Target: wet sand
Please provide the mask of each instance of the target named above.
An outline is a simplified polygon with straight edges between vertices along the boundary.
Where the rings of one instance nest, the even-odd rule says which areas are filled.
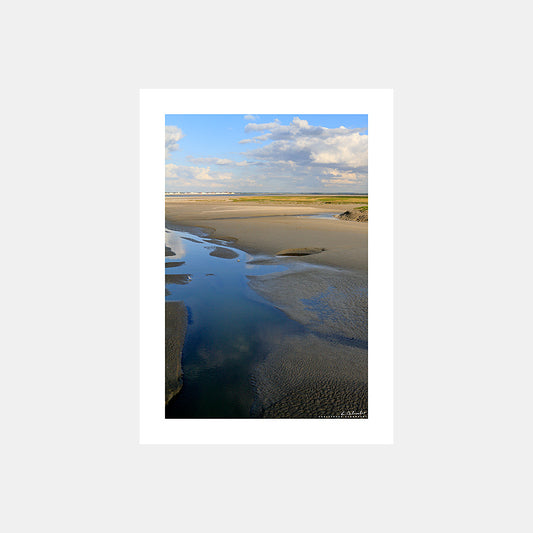
[[[288,336],[282,339],[273,339],[270,354],[256,369],[252,378],[256,391],[256,400],[251,414],[267,418],[310,418],[325,417],[366,418],[368,409],[367,398],[367,354],[365,350],[358,349],[338,343],[333,343],[315,335]]]
[[[331,337],[350,340],[361,348],[366,348],[368,340],[367,331],[368,301],[366,276],[348,271],[333,269],[312,269],[299,272],[291,271],[256,277],[248,277],[251,288],[273,303],[293,319],[303,324],[315,333]]]
[[[238,257],[238,254],[234,251],[228,248],[216,247],[212,252],[211,250],[210,255],[215,257],[228,259],[232,259]]]
[[[186,263],[183,261],[180,261],[176,262],[166,262],[165,264],[165,268],[169,268],[181,266]]]
[[[300,261],[367,272],[368,254],[368,224],[360,222],[311,218],[301,215],[315,215],[321,213],[339,214],[347,210],[347,205],[332,205],[315,207],[296,205],[245,205],[222,199],[199,200],[175,198],[167,198],[165,202],[167,223],[183,226],[201,227],[213,232],[212,236],[216,238],[235,238],[235,246],[252,254],[267,254],[273,256],[286,249],[309,248],[325,248],[322,252],[298,257]]]
[[[187,313],[186,306],[181,302],[165,302],[165,322],[166,326],[165,333],[165,404],[169,402],[171,398],[178,394],[182,387],[181,355],[187,326]]]
[[[256,400],[253,411],[255,415],[270,418],[300,418],[333,417],[368,418],[367,387],[368,378],[367,357],[368,337],[367,328],[368,304],[366,276],[350,271],[334,269],[311,269],[300,272],[285,272],[250,279],[250,286],[293,319],[306,326],[310,333],[282,339],[267,339],[270,346],[269,352],[263,363],[256,368],[253,377],[256,394]]]
[[[249,284],[255,291],[307,328],[307,333],[279,339],[264,337],[263,341],[268,347],[268,354],[250,376],[256,394],[251,416],[280,418],[323,417],[338,417],[367,418],[367,330],[368,300],[367,295],[368,223],[301,216],[328,212],[336,215],[346,211],[346,206],[256,205],[235,204],[220,198],[199,200],[166,198],[166,221],[168,226],[202,227],[208,231],[213,239],[231,239],[234,246],[255,255],[263,255],[255,263],[286,262],[304,267],[259,277],[249,276]]]
[[[165,283],[168,284],[173,284],[184,285],[190,282],[192,277],[188,274],[166,274],[165,277]]]

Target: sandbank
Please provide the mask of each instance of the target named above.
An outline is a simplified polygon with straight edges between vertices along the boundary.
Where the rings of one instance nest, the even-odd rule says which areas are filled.
[[[228,259],[232,259],[238,257],[238,255],[235,251],[228,248],[218,247],[218,246],[213,250],[211,251],[209,255],[220,258]]]
[[[346,205],[332,206],[279,205],[253,205],[233,203],[223,199],[199,200],[175,198],[166,198],[166,221],[169,226],[175,225],[190,227],[200,227],[210,231],[215,238],[234,240],[234,246],[252,254],[265,254],[273,256],[283,250],[303,248],[324,248],[323,252],[299,257],[295,260],[359,271],[367,273],[368,255],[368,223],[315,218],[308,216],[323,213],[339,214],[346,211]]]
[[[187,312],[186,307],[183,302],[165,302],[165,347],[165,404],[169,402],[171,398],[178,394],[182,387],[181,355],[187,326]]]

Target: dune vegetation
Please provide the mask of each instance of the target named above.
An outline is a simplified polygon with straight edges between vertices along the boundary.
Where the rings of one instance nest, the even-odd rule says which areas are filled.
[[[264,196],[243,196],[231,199],[234,202],[264,203],[293,203],[317,205],[324,204],[368,204],[368,195],[341,195],[337,196],[315,195],[266,195]]]

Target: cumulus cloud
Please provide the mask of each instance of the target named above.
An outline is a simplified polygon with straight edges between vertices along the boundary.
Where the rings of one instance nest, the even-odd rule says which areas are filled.
[[[324,186],[329,187],[341,185],[360,185],[367,186],[367,174],[366,169],[359,171],[346,171],[335,169],[325,169],[321,174],[325,177],[320,178],[320,181]]]
[[[354,189],[366,190],[368,181],[368,136],[364,128],[348,128],[343,126],[332,128],[312,125],[307,121],[295,116],[290,124],[284,126],[278,121],[261,124],[246,124],[245,131],[265,132],[260,135],[239,141],[242,144],[267,143],[260,147],[249,149],[243,153],[247,160],[253,162],[261,171],[263,179],[282,187],[282,181],[292,181],[296,191],[301,181],[302,186],[317,190],[324,188],[343,190]]]
[[[179,127],[175,126],[165,126],[165,158],[169,159],[173,151],[179,150],[179,146],[178,142],[185,136]]]
[[[237,142],[240,144],[257,143],[258,143],[262,142],[261,138],[265,136],[259,136],[249,139],[243,139]]]
[[[244,116],[244,119],[250,121],[255,121],[259,119],[259,116],[248,114]]]
[[[233,160],[214,157],[202,157],[196,158],[191,156],[187,156],[187,158],[191,163],[198,164],[214,164],[224,166],[230,165],[234,163]]]
[[[236,161],[229,159],[220,158],[214,157],[202,157],[196,158],[191,156],[187,156],[187,160],[194,164],[202,164],[224,166],[234,166],[241,167],[256,164],[248,161]]]
[[[170,192],[201,191],[211,191],[215,192],[230,191],[241,191],[253,188],[260,188],[262,184],[256,184],[255,178],[251,176],[236,176],[231,172],[222,172],[213,170],[209,167],[201,167],[181,165],[177,165],[173,163],[166,163],[166,184],[165,191]]]
[[[264,135],[257,136],[250,139],[243,139],[237,142],[240,144],[257,143],[259,143],[264,142],[270,138],[270,134],[262,134]]]
[[[251,126],[258,130],[270,129],[270,132],[249,140],[251,142],[270,140],[269,144],[246,153],[247,156],[268,161],[277,161],[292,162],[304,165],[328,166],[349,169],[362,169],[368,165],[368,136],[361,134],[362,130],[342,127],[336,128],[329,128],[311,125],[298,117],[294,117],[290,125],[282,125],[278,123],[260,124],[248,124],[245,129]]]
[[[165,179],[176,179],[183,180],[187,182],[193,181],[202,182],[210,182],[230,180],[232,177],[230,173],[223,173],[211,171],[210,167],[195,167],[183,165],[177,165],[169,162],[165,167]]]
[[[271,130],[279,126],[280,126],[279,120],[275,118],[275,121],[270,123],[250,123],[245,126],[245,132],[254,131],[260,131]]]

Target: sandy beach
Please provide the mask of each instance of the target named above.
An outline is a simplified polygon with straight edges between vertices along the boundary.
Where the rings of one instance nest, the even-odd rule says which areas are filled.
[[[230,198],[166,198],[166,228],[187,229],[193,233],[195,228],[202,228],[209,233],[214,245],[220,244],[219,239],[231,241],[231,246],[257,256],[252,263],[293,265],[288,270],[263,276],[249,276],[249,284],[252,289],[305,328],[305,332],[281,338],[270,338],[266,329],[262,341],[268,348],[266,357],[254,368],[251,378],[255,396],[251,414],[258,417],[334,417],[355,412],[359,418],[367,418],[367,319],[368,223],[330,218],[314,218],[310,215],[339,214],[347,210],[347,205],[320,205],[314,206],[293,204],[277,205],[267,203],[254,205],[236,203]],[[214,255],[232,257],[231,249],[215,248]]]
[[[298,248],[325,248],[324,252],[307,256],[301,256],[300,260],[311,263],[367,272],[368,256],[368,224],[351,221],[312,218],[308,216],[323,213],[339,214],[347,209],[346,205],[331,205],[311,206],[291,204],[277,205],[264,204],[256,205],[234,203],[231,199],[216,198],[198,199],[167,198],[165,202],[167,223],[183,226],[195,226],[204,228],[213,232],[213,237],[234,240],[237,247],[252,254],[274,255],[285,249]]]

